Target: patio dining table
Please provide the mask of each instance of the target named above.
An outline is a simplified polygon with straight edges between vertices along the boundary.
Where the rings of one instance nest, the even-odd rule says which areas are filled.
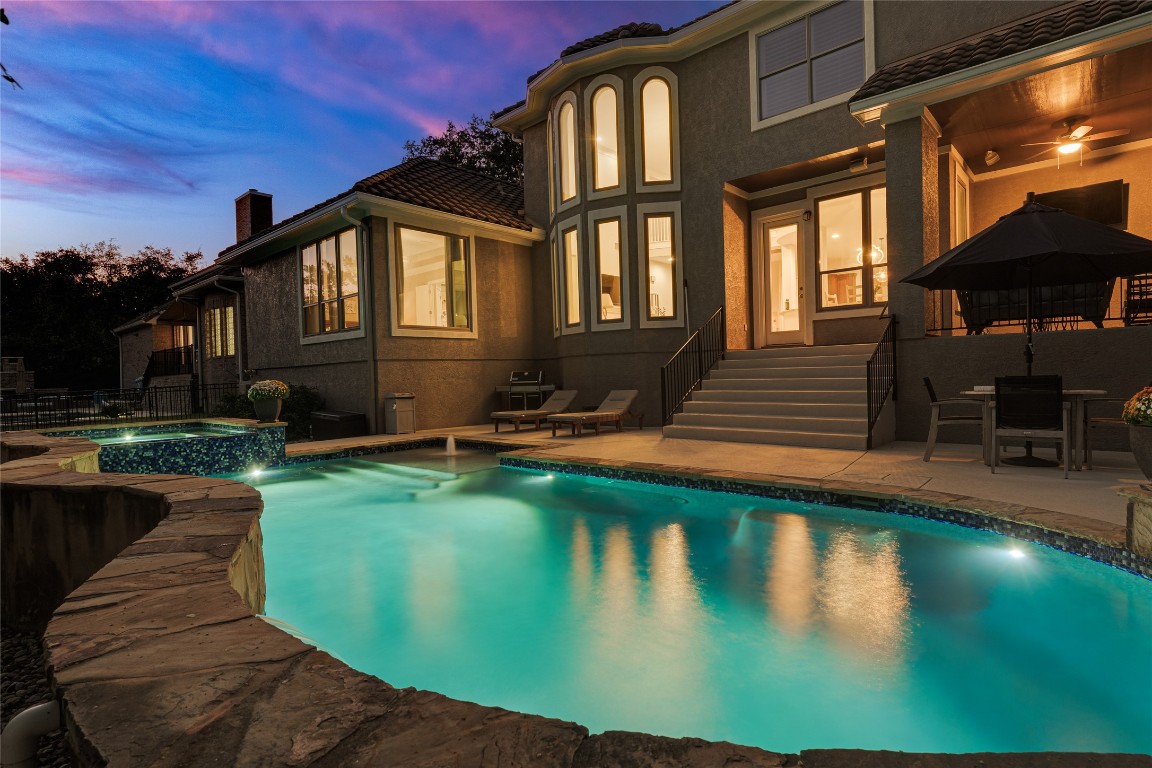
[[[1064,399],[1071,404],[1070,415],[1074,456],[1074,468],[1081,471],[1084,449],[1084,433],[1080,412],[1085,398],[1106,396],[1107,391],[1098,389],[1063,389],[1062,394]],[[992,432],[995,427],[991,418],[991,405],[995,398],[995,391],[984,389],[963,390],[960,394],[967,396],[979,396],[983,398],[982,419],[982,436],[983,458],[986,465],[991,464]]]

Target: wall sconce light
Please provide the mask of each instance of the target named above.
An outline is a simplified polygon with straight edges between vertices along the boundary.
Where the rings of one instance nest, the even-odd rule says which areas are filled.
[[[853,173],[859,173],[865,171],[868,166],[868,161],[866,157],[856,157],[853,158],[849,167],[849,171]]]
[[[986,151],[984,158],[985,166],[991,167],[1000,161],[1000,156],[993,148]]]

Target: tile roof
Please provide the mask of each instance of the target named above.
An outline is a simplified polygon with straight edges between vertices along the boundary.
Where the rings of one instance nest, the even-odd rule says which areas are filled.
[[[222,257],[244,244],[283,228],[351,194],[364,193],[447,213],[526,231],[533,229],[523,216],[524,199],[522,186],[496,180],[479,173],[436,160],[425,158],[415,158],[357,182],[353,187],[221,251]]]
[[[963,70],[1064,39],[1086,31],[1152,11],[1152,0],[1094,0],[1090,2],[1076,2],[942,47],[938,49],[883,66],[872,75],[852,98],[850,102],[856,102]]]

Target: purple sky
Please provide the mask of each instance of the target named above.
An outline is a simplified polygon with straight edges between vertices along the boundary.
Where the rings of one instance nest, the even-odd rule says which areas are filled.
[[[24,89],[0,89],[0,255],[13,258],[43,250],[113,239],[128,253],[150,244],[180,251],[201,249],[209,260],[235,240],[233,199],[251,187],[273,194],[277,221],[349,188],[354,182],[401,161],[404,141],[440,132],[448,120],[465,124],[473,113],[485,116],[524,98],[526,77],[554,60],[565,46],[631,21],[654,21],[666,27],[680,24],[723,4],[717,0],[626,2],[523,0],[519,2],[40,2],[13,0],[3,3],[11,24],[0,28],[3,63]]]

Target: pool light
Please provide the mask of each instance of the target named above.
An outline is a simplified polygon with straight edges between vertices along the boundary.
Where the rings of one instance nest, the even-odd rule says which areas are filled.
[[[1008,549],[1008,554],[1012,557],[1016,559],[1020,559],[1026,556],[1025,552],[1017,547],[1012,547]]]

